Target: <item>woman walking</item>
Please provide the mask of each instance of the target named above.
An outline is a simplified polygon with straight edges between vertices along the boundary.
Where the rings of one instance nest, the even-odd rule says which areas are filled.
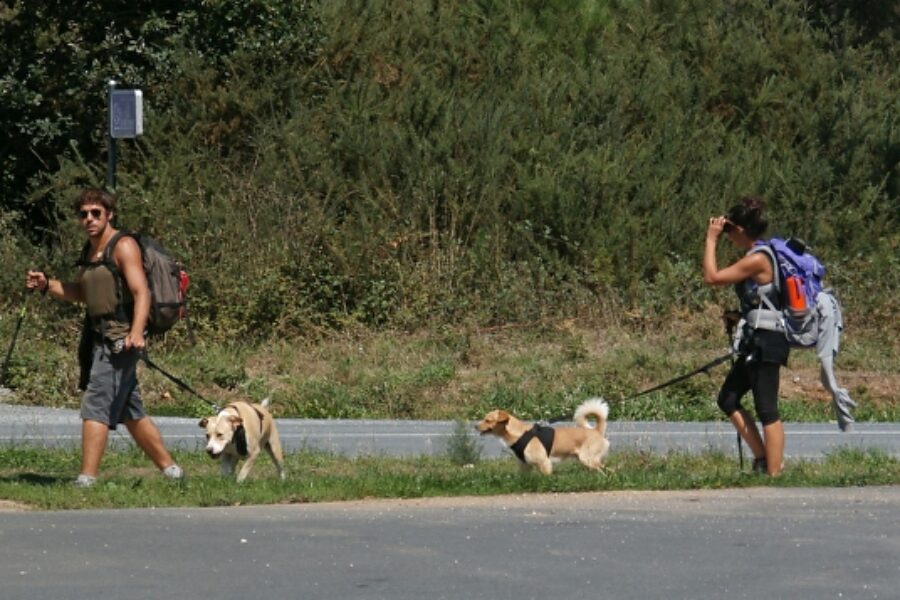
[[[748,322],[739,333],[741,339],[737,357],[721,388],[717,403],[754,454],[753,471],[778,476],[783,469],[784,431],[778,408],[778,397],[780,370],[787,362],[789,354],[789,343],[782,332],[754,328]],[[748,313],[759,306],[764,296],[776,309],[781,307],[775,283],[776,270],[769,253],[757,250],[768,223],[764,214],[765,200],[755,197],[745,197],[724,216],[710,217],[706,236],[703,263],[703,281],[710,285],[734,285],[740,302],[740,311],[746,323]],[[716,248],[723,231],[733,244],[747,253],[730,266],[720,269],[717,265]],[[753,417],[741,404],[741,397],[751,390],[756,414],[764,429],[761,437]]]

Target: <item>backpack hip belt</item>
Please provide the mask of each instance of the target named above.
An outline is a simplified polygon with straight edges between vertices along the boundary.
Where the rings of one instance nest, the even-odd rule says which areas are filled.
[[[747,323],[751,328],[772,331],[784,332],[785,328],[784,317],[782,311],[764,308],[750,310],[745,317]]]

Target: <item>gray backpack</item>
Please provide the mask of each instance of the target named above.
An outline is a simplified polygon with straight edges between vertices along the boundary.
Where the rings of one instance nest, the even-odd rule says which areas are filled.
[[[171,329],[181,318],[186,316],[186,294],[190,281],[182,264],[171,256],[158,241],[139,233],[118,232],[109,242],[104,251],[103,262],[121,281],[122,277],[111,258],[116,243],[124,236],[130,236],[137,242],[142,254],[143,266],[151,296],[151,303],[147,327],[149,335],[160,335]],[[119,294],[120,302],[124,299],[121,288]]]

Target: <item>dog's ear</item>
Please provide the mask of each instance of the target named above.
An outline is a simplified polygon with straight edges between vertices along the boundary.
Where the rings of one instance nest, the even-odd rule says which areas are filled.
[[[198,426],[201,428],[206,428],[209,421],[209,419],[205,417],[199,421]]]
[[[243,419],[239,416],[230,416],[229,421],[233,428],[236,428],[242,425],[243,425]]]
[[[496,420],[497,423],[508,423],[510,419],[510,415],[506,411],[500,410],[497,411]]]

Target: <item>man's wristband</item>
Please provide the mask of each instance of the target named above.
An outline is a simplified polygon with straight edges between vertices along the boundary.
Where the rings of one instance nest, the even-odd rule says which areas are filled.
[[[44,287],[42,288],[40,292],[42,296],[46,296],[48,292],[50,283],[50,279],[46,274],[46,273],[41,272],[44,277],[46,282]]]

